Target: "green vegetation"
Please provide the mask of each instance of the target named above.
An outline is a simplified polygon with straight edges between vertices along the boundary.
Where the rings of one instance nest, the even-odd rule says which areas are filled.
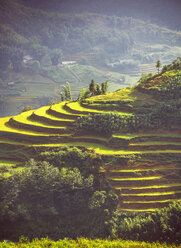
[[[147,176],[149,177],[141,177],[137,178],[135,177],[131,178],[125,177],[127,178],[114,178],[116,177],[112,178],[114,177],[108,179],[111,179],[109,180],[118,181],[128,181],[132,180],[130,181],[144,180],[154,180],[162,178],[160,177],[162,176],[157,176],[151,177]]]
[[[181,155],[180,146],[181,142],[180,125],[180,96],[167,101],[163,99],[157,99],[148,91],[142,93],[144,83],[142,81],[137,87],[117,91],[113,93],[99,92],[103,95],[92,96],[97,92],[96,84],[92,81],[89,87],[92,97],[71,101],[71,90],[69,84],[64,88],[65,98],[70,100],[42,107],[36,110],[25,111],[16,116],[2,118],[0,122],[0,226],[4,227],[0,235],[1,240],[5,239],[17,241],[22,234],[31,240],[35,237],[40,238],[47,236],[51,239],[55,240],[67,238],[76,239],[81,236],[90,239],[104,238],[156,242],[156,241],[180,244],[181,182],[181,171],[180,167]],[[173,71],[167,71],[154,76],[154,81]],[[170,88],[170,94],[168,98],[175,92],[175,88]],[[179,69],[175,76],[179,78]],[[66,239],[59,242],[68,242]],[[31,242],[42,242],[35,240]],[[8,242],[2,245],[9,245]]]
[[[109,248],[113,247],[122,248],[135,248],[139,247],[148,248],[152,247],[153,248],[165,248],[165,244],[159,243],[152,243],[133,241],[116,240],[112,241],[108,240],[102,240],[98,239],[94,240],[84,239],[86,238],[80,238],[76,240],[69,240],[67,239],[55,241],[49,240],[48,238],[44,238],[40,240],[36,239],[35,239],[31,242],[25,238],[23,236],[18,243],[9,242],[9,243],[5,241],[1,243],[0,244],[0,248],[7,248],[11,247],[16,248],[23,248],[30,247],[28,248],[39,247],[45,247],[47,246],[53,248],[79,248],[92,247],[96,248],[103,247]],[[179,246],[175,245],[166,245],[166,247],[171,248],[176,248]]]
[[[145,193],[139,193],[135,194],[129,193],[131,194],[124,194],[124,193],[121,195],[126,196],[153,196],[160,195],[158,196],[163,195],[168,195],[172,194],[181,193],[181,191],[177,190],[179,191],[173,191],[163,192],[159,192]]]
[[[82,13],[73,14],[53,12],[58,10],[54,7],[59,3],[54,3],[51,11],[45,7],[43,11],[32,8],[32,4],[24,0],[20,1],[2,0],[0,7],[0,70],[1,102],[0,111],[1,115],[12,114],[17,113],[27,105],[36,108],[54,101],[60,98],[59,90],[67,81],[71,83],[72,97],[76,99],[81,88],[86,88],[93,78],[96,83],[96,88],[93,92],[89,92],[89,96],[97,94],[101,91],[105,93],[107,89],[106,84],[107,79],[111,82],[110,91],[118,89],[127,86],[133,86],[147,66],[154,74],[155,68],[155,61],[160,60],[164,65],[176,57],[181,55],[180,43],[181,31],[174,31],[149,23],[129,17],[118,17],[104,14]],[[75,61],[75,63],[65,63],[68,61]],[[164,66],[163,71],[169,69]]]

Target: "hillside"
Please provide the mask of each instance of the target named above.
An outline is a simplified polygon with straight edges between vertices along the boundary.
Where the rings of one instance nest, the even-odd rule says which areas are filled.
[[[164,241],[180,243],[180,229],[181,171],[180,167],[181,153],[181,134],[180,125],[181,121],[180,60],[179,58],[156,75],[144,75],[137,86],[130,87],[105,94],[106,83],[100,86],[91,81],[88,94],[93,96],[85,99],[85,91],[79,97],[79,101],[65,101],[36,109],[23,112],[19,115],[0,118],[0,185],[2,189],[0,197],[1,203],[0,208],[1,212],[0,223],[3,228],[1,235],[1,239],[17,240],[20,235],[31,237],[44,237],[48,236],[54,239],[69,237],[74,239],[81,236],[93,238],[98,237],[104,238],[108,237],[126,239],[152,241]],[[95,95],[101,88],[104,94]],[[172,220],[176,218],[178,223]]]
[[[145,0],[147,1],[139,0],[135,1],[131,0],[124,2],[117,0],[110,1],[102,0],[92,1],[84,0],[80,0],[75,3],[75,2],[71,0],[65,1],[67,2],[54,0],[50,1],[43,1],[39,0],[38,2],[34,0],[18,0],[27,6],[29,6],[46,10],[56,11],[66,13],[77,12],[75,13],[86,12],[97,13],[102,14],[122,16],[126,15],[127,16],[131,16],[134,18],[142,19],[146,21],[150,21],[153,23],[161,25],[165,25],[173,29],[180,30],[180,15],[179,17],[180,2],[176,0],[170,1],[161,0],[157,1],[153,0]]]
[[[84,87],[93,79],[98,82],[109,79],[114,86],[110,90],[115,90],[127,86],[134,85],[139,78],[141,74],[149,71],[155,73],[155,62],[160,58],[163,65],[169,63],[178,56],[181,55],[180,41],[181,37],[180,31],[174,31],[162,26],[155,25],[145,21],[124,16],[119,17],[96,13],[74,12],[70,18],[70,13],[56,12],[50,8],[45,8],[41,10],[23,5],[22,1],[2,0],[0,4],[0,64],[1,106],[0,113],[2,117],[7,113],[10,115],[17,114],[25,105],[29,105],[35,108],[45,105],[57,99],[58,90],[66,81],[70,82],[76,99],[78,89]],[[36,93],[36,84],[38,89],[42,86],[42,76],[45,84],[39,98]],[[63,65],[62,62],[75,61],[76,65]],[[23,62],[26,55],[29,55],[32,60]],[[13,87],[8,85],[12,82],[16,84]]]
[[[81,102],[76,101],[70,102],[63,102],[49,106],[45,106],[39,109],[24,112],[16,116],[1,118],[1,158],[2,170],[7,176],[11,174],[11,170],[20,170],[24,168],[22,161],[23,157],[18,161],[19,157],[18,153],[12,152],[17,150],[24,154],[25,159],[29,150],[50,147],[48,148],[67,146],[71,146],[84,147],[89,150],[93,150],[97,154],[109,156],[119,155],[121,159],[124,154],[128,159],[125,164],[110,164],[105,163],[101,170],[106,180],[113,189],[118,190],[120,197],[120,208],[124,210],[153,210],[160,207],[165,206],[174,199],[180,199],[181,188],[178,165],[180,156],[181,132],[179,124],[180,118],[178,111],[180,106],[178,97],[177,108],[175,109],[172,101],[172,110],[168,114],[169,102],[165,102],[156,98],[150,94],[144,93],[141,91],[142,82],[136,88],[119,90],[115,92],[86,99]],[[164,72],[161,76],[156,76],[153,80],[161,82],[168,73],[173,76],[176,71]],[[134,162],[129,163],[129,155],[134,155]],[[172,161],[178,157],[178,161]],[[176,75],[180,75],[180,70]],[[169,153],[170,159],[167,158]],[[150,86],[147,82],[146,86]],[[163,161],[163,154],[165,158]],[[144,200],[142,204],[142,197]]]

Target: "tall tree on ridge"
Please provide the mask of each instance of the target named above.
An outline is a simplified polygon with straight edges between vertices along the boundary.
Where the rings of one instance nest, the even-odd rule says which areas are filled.
[[[159,59],[156,64],[156,67],[158,71],[158,75],[160,72],[161,63]]]

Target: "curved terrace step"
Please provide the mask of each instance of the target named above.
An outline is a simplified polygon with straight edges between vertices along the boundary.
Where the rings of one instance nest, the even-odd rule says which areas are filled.
[[[161,192],[149,193],[131,194],[121,194],[121,199],[122,197],[123,202],[128,201],[134,202],[139,201],[159,201],[175,199],[181,199],[181,191],[177,190],[179,191]]]
[[[58,135],[52,134],[51,136],[51,134],[44,136],[45,135],[41,135],[41,131],[38,136],[33,135],[29,135],[18,133],[6,133],[6,135],[1,135],[1,132],[0,135],[0,140],[3,140],[8,142],[8,143],[12,142],[27,143],[31,145],[32,144],[38,144],[47,143],[45,144],[52,143],[58,143],[63,140],[66,139],[72,135],[70,134],[56,134]]]
[[[84,115],[76,114],[74,114],[70,112],[65,109],[65,102],[63,102],[59,104],[52,105],[47,111],[48,114],[59,118],[67,118],[75,120],[79,117]]]
[[[181,183],[177,183],[179,184],[173,184],[167,185],[169,184],[161,185],[154,185],[145,187],[129,188],[130,187],[126,188],[120,188],[121,195],[122,194],[128,194],[126,195],[135,194],[140,194],[157,193],[161,193],[168,192],[181,191]]]
[[[8,123],[13,129],[14,127],[19,129],[26,130],[34,131],[42,133],[49,133],[60,134],[69,133],[67,127],[58,127],[58,128],[54,126],[48,126],[36,125],[36,123],[28,121],[23,122],[18,120],[14,118],[11,118]]]
[[[180,179],[165,179],[160,176],[159,177],[155,177],[149,178],[148,176],[146,180],[139,178],[139,180],[134,180],[134,178],[130,180],[123,180],[119,181],[113,180],[109,180],[110,185],[114,188],[117,189],[127,188],[148,187],[146,188],[153,186],[153,187],[158,186],[156,187],[163,186],[173,184],[180,184]]]
[[[169,142],[161,141],[163,142],[159,141],[158,142],[154,141],[156,142],[145,142],[135,143],[129,144],[128,149],[131,150],[137,151],[144,150],[142,151],[148,150],[146,151],[151,150],[181,150],[181,144],[180,140],[179,142],[173,142],[167,141]]]
[[[30,117],[31,120],[33,120],[43,123],[51,125],[60,126],[66,125],[71,126],[73,124],[74,120],[66,118],[60,118],[53,116],[48,113],[48,110],[51,108],[46,106],[44,107],[43,107],[39,109],[34,111]]]
[[[151,133],[116,133],[112,134],[112,137],[115,138],[125,139],[130,141],[130,144],[138,144],[142,142],[161,142],[181,142],[181,134],[177,134],[172,132],[168,133],[155,133],[149,132]]]
[[[74,102],[66,103],[65,105],[65,109],[70,112],[74,114],[91,114],[108,113],[117,113],[121,115],[131,115],[131,113],[124,112],[112,111],[99,110],[84,108],[85,107],[81,106],[81,103],[77,101],[78,102]]]
[[[32,130],[26,129],[28,130],[24,130],[9,124],[12,117],[7,117],[5,118],[1,118],[0,123],[0,136],[3,137],[8,137],[12,136],[17,135],[17,137],[20,135],[29,135],[33,137],[39,136],[40,134],[40,132]],[[49,134],[47,133],[41,133],[41,136],[49,136]]]
[[[117,103],[105,103],[107,102],[101,103],[102,102],[98,103],[94,103],[82,102],[79,104],[84,108],[92,109],[92,110],[109,111],[114,111],[126,113],[132,113],[135,111],[130,107],[122,107]]]
[[[0,169],[5,166],[7,167],[11,167],[9,168],[15,167],[21,163],[21,161],[6,159],[0,159]]]
[[[154,209],[159,209],[165,207],[166,207],[171,203],[176,201],[180,202],[181,200],[181,199],[168,199],[168,200],[150,201],[137,201],[133,202],[129,201],[124,201],[119,204],[118,209],[124,209],[126,211],[139,211],[143,210],[152,211]]]

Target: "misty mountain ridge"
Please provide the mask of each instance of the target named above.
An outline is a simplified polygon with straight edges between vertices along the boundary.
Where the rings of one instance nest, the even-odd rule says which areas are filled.
[[[120,0],[114,0],[110,1],[106,0],[95,0],[97,1],[80,0],[76,1],[70,0],[65,1],[61,0],[54,0],[50,1],[46,0],[38,0],[40,1],[32,0],[19,0],[18,2],[30,7],[37,8],[47,11],[57,12],[64,13],[80,13],[85,12],[102,14],[106,14],[111,16],[113,15],[122,17],[127,16],[146,21],[160,25],[166,26],[171,29],[180,30],[181,21],[180,14],[181,6],[181,2],[178,0],[168,1],[170,0],[126,0],[128,1]]]
[[[58,89],[68,81],[71,85],[76,97],[79,89],[87,86],[93,78],[98,83],[108,80],[111,81],[111,90],[115,90],[127,86],[134,85],[139,79],[142,73],[155,73],[155,62],[160,59],[162,65],[169,64],[179,56],[181,56],[181,32],[172,30],[162,26],[152,24],[148,21],[125,16],[130,14],[125,11],[124,15],[116,16],[116,12],[105,12],[109,2],[102,3],[102,8],[98,8],[101,0],[94,6],[98,11],[91,11],[91,7],[94,2],[89,3],[86,10],[84,3],[80,1],[76,2],[75,9],[71,1],[59,1],[55,2],[41,1],[36,2],[31,1],[27,2],[18,0],[14,1],[10,0],[1,0],[0,5],[0,73],[1,96],[0,101],[4,103],[4,110],[0,110],[0,112],[13,114],[27,104],[27,95],[29,96],[28,101],[31,106],[35,105],[34,96],[37,100],[35,108],[54,100],[57,97]],[[61,62],[76,61],[76,66],[66,66]],[[34,59],[28,63],[23,63],[23,58],[28,55]],[[128,7],[125,2],[122,8],[117,8],[118,11]],[[46,87],[42,88],[41,82],[47,82]],[[8,86],[8,82],[15,82],[14,86]],[[65,11],[65,6],[70,11]],[[9,112],[9,108],[14,110]],[[27,78],[24,78],[24,72]],[[41,77],[34,75],[41,75]]]

